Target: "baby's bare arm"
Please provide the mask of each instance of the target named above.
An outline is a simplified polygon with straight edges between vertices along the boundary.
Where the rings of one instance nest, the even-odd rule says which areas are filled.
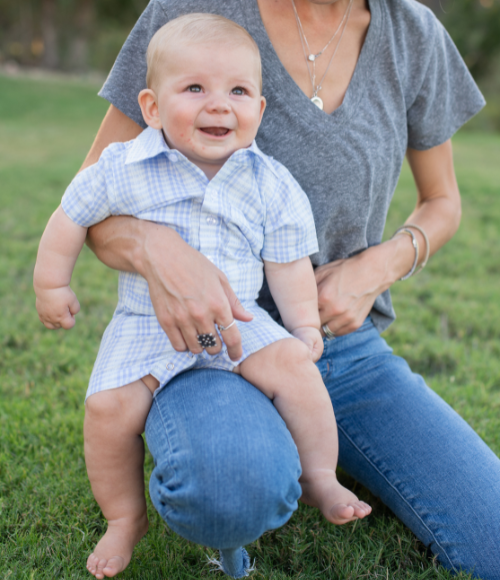
[[[64,213],[63,209],[59,206],[50,219],[40,242],[33,280],[36,297],[36,306],[40,319],[46,327],[51,329],[62,328],[68,329],[73,327],[75,323],[74,316],[80,310],[80,306],[75,295],[69,286],[73,269],[86,237],[87,229],[76,224]]]
[[[322,353],[323,347],[322,339],[319,331],[320,323],[318,305],[317,287],[310,258],[306,257],[289,263],[282,264],[265,261],[265,271],[270,290],[280,313],[284,324],[291,334],[303,341],[309,347],[314,361],[318,360]]]

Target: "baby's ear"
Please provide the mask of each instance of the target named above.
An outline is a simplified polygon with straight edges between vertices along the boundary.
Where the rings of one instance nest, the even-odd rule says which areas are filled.
[[[162,128],[157,101],[156,93],[150,88],[144,89],[139,93],[138,100],[145,123],[149,126],[155,129],[160,129]]]

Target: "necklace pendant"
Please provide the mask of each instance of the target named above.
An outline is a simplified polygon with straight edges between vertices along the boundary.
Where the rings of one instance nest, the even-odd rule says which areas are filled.
[[[317,96],[314,96],[310,99],[312,103],[313,103],[321,110],[323,110],[323,102],[321,98]]]
[[[312,54],[311,53],[308,57],[308,59],[309,61],[314,62],[316,58],[316,55]]]

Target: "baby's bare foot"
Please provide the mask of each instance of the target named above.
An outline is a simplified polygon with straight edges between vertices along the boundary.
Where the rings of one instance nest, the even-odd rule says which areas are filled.
[[[148,528],[148,522],[146,514],[138,520],[132,520],[124,518],[119,520],[109,521],[107,531],[95,547],[94,551],[89,557],[87,561],[87,568],[90,573],[100,580],[106,577],[113,577],[126,568],[130,561],[133,550],[135,546],[145,534]]]
[[[327,520],[335,524],[340,525],[356,519],[361,519],[370,514],[373,509],[367,504],[359,500],[357,496],[342,486],[338,481],[334,470],[315,470],[306,476],[303,475],[300,480],[303,492],[301,499],[303,503],[319,508]]]

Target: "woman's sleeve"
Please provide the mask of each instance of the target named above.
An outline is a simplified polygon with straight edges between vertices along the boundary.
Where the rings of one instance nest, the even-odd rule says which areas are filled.
[[[439,21],[433,18],[432,34],[428,41],[425,53],[418,51],[418,59],[427,54],[427,61],[423,70],[423,78],[418,79],[415,92],[407,112],[408,132],[408,147],[419,150],[426,150],[443,143],[452,137],[454,133],[484,106],[485,101],[452,40]]]
[[[144,128],[146,127],[137,101],[139,92],[146,87],[146,53],[150,40],[157,30],[168,21],[167,16],[159,0],[151,0],[134,27],[122,48],[105,83],[98,94],[107,100],[131,119]]]

